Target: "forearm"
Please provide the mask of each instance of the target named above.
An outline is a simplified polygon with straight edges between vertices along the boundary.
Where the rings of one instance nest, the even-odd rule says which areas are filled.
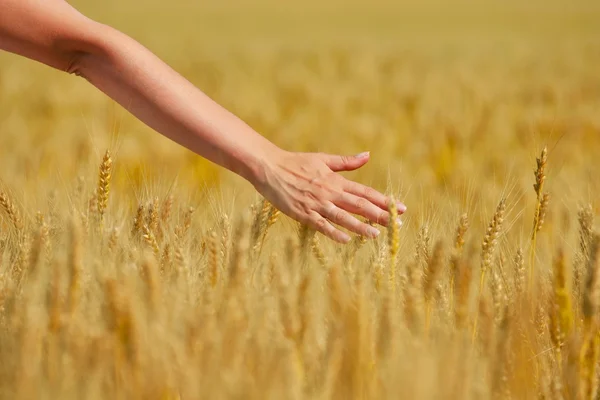
[[[368,161],[369,153],[362,153],[353,157],[311,153],[292,153],[284,152],[254,131],[242,121],[217,104],[141,45],[122,33],[86,18],[62,0],[0,0],[0,48],[25,56],[62,70],[82,76],[155,130],[208,159],[248,179],[266,199],[284,213],[340,242],[347,243],[351,238],[328,221],[333,222],[363,236],[375,237],[380,231],[349,214],[359,214],[373,222],[388,224],[392,215],[388,211],[392,206],[389,198],[371,188],[346,180],[336,172],[358,169]],[[405,212],[405,205],[398,203],[398,213]]]
[[[244,177],[256,185],[256,179],[260,180],[264,164],[278,148],[257,133],[242,121],[212,100],[139,43],[119,31],[86,18],[62,0],[0,0],[0,48],[25,56],[62,70],[80,75],[120,104],[147,125],[198,154]]]
[[[77,54],[68,67],[69,72],[79,74],[116,101],[150,127],[198,154],[236,173],[253,182],[261,177],[264,162],[279,149],[234,115],[215,102],[144,47],[124,34],[105,26],[99,26],[104,43],[88,52]]]

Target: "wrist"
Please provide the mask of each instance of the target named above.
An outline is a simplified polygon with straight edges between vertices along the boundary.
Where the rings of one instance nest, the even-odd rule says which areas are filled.
[[[278,163],[280,159],[287,153],[282,149],[269,142],[262,151],[257,152],[253,152],[251,156],[244,162],[244,166],[240,175],[253,185],[257,189],[264,186],[268,180],[268,176]]]

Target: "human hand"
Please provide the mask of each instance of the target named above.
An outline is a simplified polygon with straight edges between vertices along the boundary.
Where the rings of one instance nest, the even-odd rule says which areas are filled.
[[[358,234],[372,238],[380,234],[378,229],[357,219],[353,214],[360,215],[375,223],[386,226],[391,222],[388,209],[390,198],[370,187],[346,179],[337,172],[356,170],[367,163],[370,156],[368,152],[353,156],[345,156],[316,153],[303,153],[281,152],[265,161],[263,167],[260,179],[253,183],[256,189],[279,210],[298,221],[311,227],[340,243],[350,242],[350,237],[332,224],[338,225]],[[400,202],[396,204],[399,216],[406,211],[406,206]]]

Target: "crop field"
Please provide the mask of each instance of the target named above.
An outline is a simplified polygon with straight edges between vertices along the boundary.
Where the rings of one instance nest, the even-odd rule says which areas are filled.
[[[219,103],[285,150],[352,154],[371,151],[371,162],[346,177],[371,186],[407,204],[402,226],[386,228],[376,240],[354,237],[349,245],[339,245],[288,218],[258,196],[250,184],[150,130],[84,80],[5,53],[0,54],[0,399],[597,399],[600,394],[600,104],[600,4],[594,1],[420,2],[309,0],[304,2],[242,1],[72,0],[73,5],[92,18],[118,28],[144,44]]]

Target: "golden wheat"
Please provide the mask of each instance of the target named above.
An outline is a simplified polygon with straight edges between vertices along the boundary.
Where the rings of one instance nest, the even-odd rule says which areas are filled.
[[[113,163],[110,152],[107,150],[104,156],[101,164],[99,168],[99,173],[98,184],[96,192],[97,212],[101,223],[103,223],[105,211],[108,205],[108,201],[110,192],[110,185],[112,177],[112,163]]]
[[[300,2],[280,7],[272,0],[261,0],[232,8],[213,0],[166,6],[153,3],[79,0],[73,3],[94,18],[123,28],[171,63],[177,70],[250,125],[286,150],[348,154],[371,150],[370,163],[343,176],[393,195],[387,232],[372,240],[357,234],[347,246],[334,243],[308,226],[299,226],[236,177],[158,135],[113,104],[86,82],[0,53],[0,317],[0,398],[263,399],[596,399],[600,369],[598,227],[600,188],[594,172],[600,147],[598,117],[598,14],[593,5],[578,1],[566,7],[553,0],[523,8],[509,2],[403,5],[390,2]],[[409,206],[399,230],[395,199]],[[532,151],[536,153],[535,176],[530,176]],[[344,182],[343,191],[361,190]],[[142,6],[144,23],[135,20]],[[100,161],[94,155],[109,148]]]

